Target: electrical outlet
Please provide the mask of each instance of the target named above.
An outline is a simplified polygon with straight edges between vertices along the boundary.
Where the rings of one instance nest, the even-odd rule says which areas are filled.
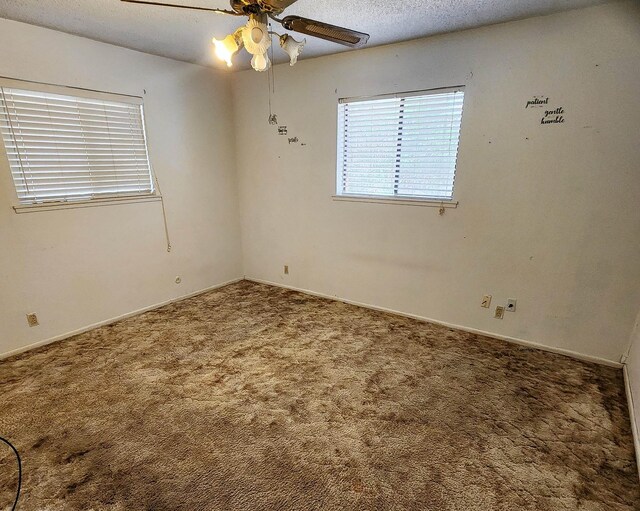
[[[29,327],[34,327],[39,325],[38,318],[37,320],[37,315],[34,313],[30,313],[26,315]]]
[[[489,308],[491,303],[492,297],[491,295],[484,295],[482,299],[481,306],[483,308]]]
[[[289,274],[289,267],[288,265],[284,265],[284,274],[287,275]]]
[[[495,310],[494,318],[499,319],[503,319],[505,310],[505,307],[501,306],[497,306]]]
[[[504,309],[508,312],[515,312],[516,308],[516,299],[508,299],[507,302],[506,309]]]

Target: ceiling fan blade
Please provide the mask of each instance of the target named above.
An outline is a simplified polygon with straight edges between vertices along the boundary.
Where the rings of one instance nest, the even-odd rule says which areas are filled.
[[[364,46],[367,42],[370,36],[368,34],[336,26],[297,16],[288,16],[280,21],[285,29],[305,34],[323,39],[354,48],[358,48]]]
[[[234,16],[242,15],[234,11],[222,9],[200,7],[175,4],[169,3],[157,2],[145,0],[121,0],[122,2],[138,4],[159,6],[164,7],[170,7],[187,9],[205,11],[223,14],[236,15]]]

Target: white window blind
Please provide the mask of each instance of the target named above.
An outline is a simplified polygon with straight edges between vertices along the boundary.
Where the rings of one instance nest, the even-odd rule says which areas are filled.
[[[337,194],[347,196],[367,196],[372,197],[449,200],[453,199],[453,191],[464,96],[463,88],[381,96],[374,98],[340,100],[338,118]]]
[[[81,97],[0,86],[0,127],[19,201],[26,204],[54,201],[78,201],[102,198],[149,194],[154,192],[145,134],[142,105],[135,97],[125,102],[102,98]]]

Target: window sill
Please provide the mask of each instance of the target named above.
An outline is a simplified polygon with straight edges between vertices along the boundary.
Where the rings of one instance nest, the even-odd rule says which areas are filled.
[[[102,206],[137,203],[155,202],[163,200],[160,195],[138,195],[140,196],[116,197],[78,201],[47,202],[34,204],[25,204],[13,206],[14,211],[19,214],[43,211],[54,211],[66,209],[75,209]]]
[[[389,204],[416,206],[430,207],[447,208],[455,209],[458,205],[458,201],[447,200],[408,198],[405,197],[401,198],[390,198],[376,196],[352,195],[332,195],[333,201],[359,202]]]

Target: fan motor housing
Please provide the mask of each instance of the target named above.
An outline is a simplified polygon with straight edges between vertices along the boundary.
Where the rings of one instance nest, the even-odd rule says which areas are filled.
[[[238,13],[247,15],[254,14],[261,12],[261,8],[257,1],[258,0],[231,0],[230,3],[233,10]]]
[[[263,13],[267,13],[280,14],[284,9],[284,5],[281,7],[279,0],[231,0],[230,3],[233,10],[238,13],[247,15]],[[284,2],[288,4],[292,2]]]

